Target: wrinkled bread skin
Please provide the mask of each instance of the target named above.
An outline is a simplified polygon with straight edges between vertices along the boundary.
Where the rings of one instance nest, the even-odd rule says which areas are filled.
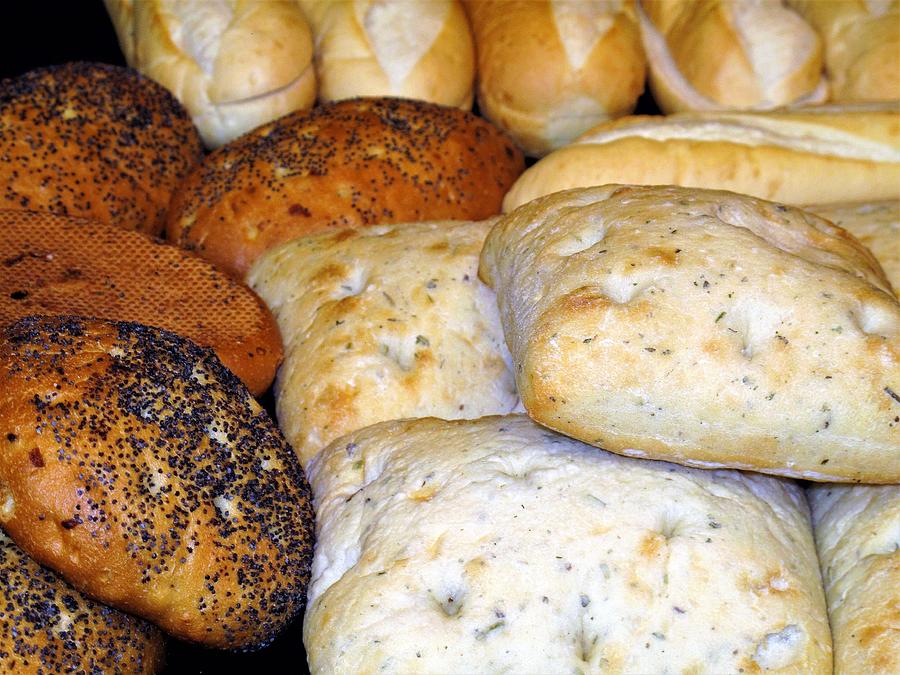
[[[573,673],[736,672],[823,673],[832,671],[830,637],[807,507],[801,490],[790,481],[731,471],[704,471],[616,456],[543,429],[522,415],[453,422],[430,419],[385,422],[343,437],[324,450],[309,467],[317,508],[318,537],[304,635],[311,673],[438,672],[493,673]]]
[[[475,37],[478,56],[478,99],[480,112],[510,134],[529,156],[540,157],[570,142],[581,133],[602,121],[632,112],[644,86],[646,66],[632,0],[621,2],[579,2],[500,0],[467,0],[466,7]],[[585,12],[579,21],[560,22],[567,4],[570,10]]]
[[[317,74],[319,81],[318,100],[326,102],[362,96],[395,96],[424,100],[467,110],[471,109],[474,97],[475,57],[473,40],[465,13],[459,0],[430,0],[424,3],[407,0],[358,0],[348,1],[298,0],[314,30]]]
[[[793,208],[725,192],[666,187],[612,186],[565,191],[536,200],[501,218],[486,240],[479,269],[483,279],[495,290],[523,404],[534,419],[564,433],[615,452],[706,467],[725,466],[822,481],[886,483],[900,482],[900,306],[873,255],[843,230],[811,214]]]
[[[876,202],[812,205],[804,208],[847,230],[869,248],[882,267],[896,294],[900,292],[900,199]]]
[[[666,116],[630,116],[598,125],[567,147],[555,151],[526,170],[504,197],[503,208],[507,212],[532,199],[565,189],[617,183],[667,185],[728,190],[793,205],[893,199],[900,197],[900,109],[895,103],[846,106],[823,106],[779,112],[697,112]]]
[[[823,576],[834,645],[835,675],[855,675],[861,673],[900,673],[900,486],[854,486],[822,485],[809,488],[807,493],[812,511],[816,542]]]
[[[493,293],[477,278],[478,256],[491,221],[422,223],[345,230],[297,239],[267,253],[252,269],[247,280],[273,311],[285,341],[285,360],[274,385],[279,423],[304,465],[322,448],[340,435],[377,422],[404,417],[468,418],[511,411],[518,399]]]

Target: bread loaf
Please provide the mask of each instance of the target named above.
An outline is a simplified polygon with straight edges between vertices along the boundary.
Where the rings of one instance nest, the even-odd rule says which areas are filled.
[[[300,238],[269,251],[252,267],[247,280],[273,310],[285,339],[287,359],[280,370],[275,389],[280,426],[305,465],[323,447],[341,435],[379,421],[407,417],[467,418],[509,412],[518,400],[493,293],[477,279],[478,257],[491,222],[433,222],[336,231]]]
[[[561,192],[532,202],[501,218],[486,240],[479,273],[495,291],[523,405],[535,421],[610,451],[704,467],[728,466],[820,481],[900,483],[900,306],[873,255],[838,227],[800,210],[731,193],[673,187],[607,186]]]
[[[900,602],[900,486],[853,486],[822,485],[809,488],[807,495],[812,509],[816,541],[824,581],[834,645],[835,675],[852,675],[860,673],[895,673],[900,671],[900,626],[897,621]]]
[[[788,0],[788,5],[798,12],[818,30],[824,42],[826,68],[831,84],[831,101],[879,101],[900,99],[900,2],[893,0]]]
[[[656,102],[663,111],[669,113],[697,110],[749,109],[769,109],[782,106],[821,103],[828,99],[828,87],[823,71],[823,50],[820,38],[811,26],[779,0],[639,0],[638,9],[643,40],[650,66],[650,83]]]
[[[413,0],[298,0],[315,32],[315,56],[319,87],[319,100],[325,102],[364,96],[393,96],[423,100],[469,110],[474,98],[475,58],[473,42],[467,19],[459,0],[430,0],[424,3]]]
[[[476,41],[478,56],[478,99],[480,111],[509,134],[530,156],[541,156],[572,141],[575,137],[602,121],[631,112],[643,90],[646,66],[632,0],[605,2],[593,0],[469,0],[466,4]]]
[[[878,260],[896,293],[900,293],[900,200],[888,200],[879,202],[820,205],[813,205],[805,208],[847,230],[869,248]]]
[[[618,183],[685,186],[728,190],[791,204],[803,204],[898,199],[900,190],[900,107],[893,105],[846,107],[824,107],[778,113],[688,113],[663,117],[635,116],[600,125],[582,136],[575,143],[552,154],[528,169],[516,182],[503,200],[506,212],[536,197],[569,188]]]
[[[74,63],[35,70],[15,78],[0,81],[0,208],[30,209],[80,217],[91,217],[127,229],[135,229],[154,234],[161,233],[171,192],[201,155],[200,138],[183,108],[165,89],[130,69],[92,63]]]
[[[150,624],[92,601],[84,596],[50,571],[31,559],[0,531],[0,666],[5,672],[26,673],[119,673],[150,674],[162,669],[164,648],[162,634]]]
[[[239,377],[255,396],[263,393],[270,387],[283,354],[277,325],[264,303],[243,284],[231,279],[205,261],[178,248],[135,232],[125,232],[101,222],[0,208],[0,326],[31,315],[77,314],[119,321],[133,321],[173,331],[204,347],[212,348],[226,367]]]
[[[21,548],[86,594],[108,604],[150,620],[177,637],[215,647],[248,648],[268,643],[304,606],[312,548],[312,514],[305,477],[290,448],[258,404],[214,355],[171,333],[131,323],[61,317],[25,319],[5,329],[0,340],[0,419],[5,427],[0,439],[0,525]]]
[[[498,213],[503,196],[523,168],[523,158],[506,137],[490,124],[466,112],[419,101],[380,98],[351,100],[320,106],[310,112],[298,112],[257,130],[213,153],[190,175],[173,198],[168,215],[168,238],[192,249],[235,276],[242,276],[261,253],[276,245],[312,232],[371,224],[447,219],[482,219]]]
[[[730,471],[705,471],[619,457],[542,429],[521,415],[450,422],[431,419],[382,423],[341,438],[314,459],[309,469],[317,507],[318,536],[304,637],[311,673],[410,672],[498,673],[831,672],[831,644],[807,507],[801,489],[788,481]]]
[[[207,147],[214,148],[260,125],[295,110],[312,106],[316,93],[312,35],[300,9],[293,0],[224,0],[217,2],[193,2],[189,0],[104,0],[128,63],[167,88],[186,106],[199,130]]]

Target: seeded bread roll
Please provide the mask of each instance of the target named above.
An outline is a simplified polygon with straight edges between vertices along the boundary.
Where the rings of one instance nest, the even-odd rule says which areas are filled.
[[[466,6],[472,25],[478,53],[478,98],[480,111],[512,136],[528,155],[541,156],[572,141],[575,137],[602,121],[631,112],[644,88],[646,64],[632,0],[468,0]]]
[[[504,135],[487,122],[463,111],[418,101],[380,98],[349,100],[290,115],[245,136],[209,155],[181,186],[173,198],[168,217],[168,238],[196,251],[235,276],[243,276],[256,258],[269,248],[299,236],[325,230],[359,225],[445,219],[482,219],[498,213],[503,196],[524,167],[523,158]]]
[[[829,92],[823,69],[824,56],[821,40],[813,28],[780,0],[638,0],[638,12],[643,39],[650,66],[650,85],[659,108],[668,113],[696,110],[767,109],[790,105],[806,105],[825,102]]]
[[[317,508],[318,536],[304,637],[311,673],[410,672],[521,673],[587,673],[736,672],[823,673],[831,671],[831,643],[807,506],[801,489],[789,481],[731,471],[704,471],[619,457],[542,429],[522,415],[450,422],[432,419],[386,422],[351,434],[330,445],[309,466]]]
[[[63,215],[91,217],[116,226],[157,234],[163,230],[165,211],[174,188],[201,157],[202,150],[196,129],[179,103],[163,87],[129,69],[101,64],[75,63],[35,70],[15,78],[0,81],[0,203],[0,207],[46,211]]]
[[[523,404],[534,420],[574,437],[615,452],[702,467],[735,467],[820,481],[900,483],[900,306],[873,255],[844,231],[809,213],[733,193],[672,187],[612,186],[563,191],[534,201],[500,219],[485,241],[480,275],[495,290]]]
[[[468,418],[511,411],[518,399],[493,293],[477,277],[478,257],[491,221],[479,222],[444,222],[379,226],[325,233],[294,240],[268,252],[253,266],[247,280],[273,310],[286,343],[286,360],[279,372],[275,390],[279,423],[304,465],[327,444],[343,434],[380,421],[406,417]]]
[[[820,205],[812,205],[805,208],[847,230],[869,248],[878,260],[896,293],[900,293],[900,200],[888,200],[879,202]]]
[[[863,673],[900,673],[900,625],[897,618],[900,605],[900,486],[855,486],[821,485],[810,487],[807,492],[812,511],[815,536],[824,583],[834,646],[835,675],[852,675]]]
[[[249,648],[265,644],[304,607],[312,544],[312,513],[304,475],[286,442],[250,394],[212,354],[173,334],[135,324],[63,317],[25,319],[4,330],[0,347],[0,526],[33,558],[55,570],[79,590],[103,602],[152,621],[174,636],[218,648]]]
[[[216,2],[187,0],[104,0],[128,63],[167,88],[184,103],[198,127],[207,147],[214,148],[254,128],[295,110],[309,108],[315,100],[316,90],[312,35],[301,10],[293,0],[221,0]]]
[[[75,672],[85,673],[150,674],[160,670],[163,660],[164,644],[162,634],[150,624],[90,600],[54,574],[31,559],[0,531],[0,671],[20,673],[52,673]]]
[[[423,100],[469,110],[474,97],[475,62],[474,46],[466,15],[459,0],[429,0],[425,3],[414,0],[298,0],[309,20],[315,34],[316,67],[319,80],[319,101],[327,102],[362,96],[395,96]]]
[[[507,212],[532,199],[564,189],[618,183],[723,189],[795,205],[869,200],[900,199],[900,107],[888,104],[863,106],[825,106],[800,110],[763,113],[689,113],[667,116],[634,116],[601,125],[530,167],[514,184],[504,199],[503,209]]]
[[[283,354],[278,327],[262,301],[243,284],[231,279],[197,256],[135,232],[126,232],[94,220],[66,218],[49,214],[0,209],[0,326],[30,315],[77,314],[112,320],[133,321],[170,330],[216,352],[223,364],[239,377],[254,395],[261,395],[270,387]]]

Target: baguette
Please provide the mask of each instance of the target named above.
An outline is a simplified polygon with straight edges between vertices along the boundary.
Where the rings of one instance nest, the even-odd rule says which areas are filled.
[[[521,176],[503,199],[505,212],[540,196],[573,187],[584,187],[614,182],[649,185],[672,185],[727,190],[791,204],[801,204],[896,199],[900,194],[900,106],[893,104],[815,108],[764,113],[687,113],[665,117],[632,116],[597,126],[572,144],[542,159]]]

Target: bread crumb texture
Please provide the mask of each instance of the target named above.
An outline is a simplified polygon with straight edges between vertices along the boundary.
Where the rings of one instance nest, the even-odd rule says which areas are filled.
[[[304,607],[312,543],[312,512],[305,477],[290,449],[263,409],[213,354],[171,333],[137,324],[61,317],[24,319],[4,331],[0,355],[0,524],[18,545],[81,590],[99,600],[151,620],[177,637],[219,647],[246,648],[265,644]]]
[[[415,420],[382,423],[344,437],[324,450],[309,466],[318,515],[318,541],[303,636],[312,673],[404,672],[629,673],[670,672],[818,673],[831,671],[830,636],[806,502],[799,486],[782,479],[732,471],[703,471],[660,462],[635,460],[604,452],[538,426],[523,415],[465,421]]]

